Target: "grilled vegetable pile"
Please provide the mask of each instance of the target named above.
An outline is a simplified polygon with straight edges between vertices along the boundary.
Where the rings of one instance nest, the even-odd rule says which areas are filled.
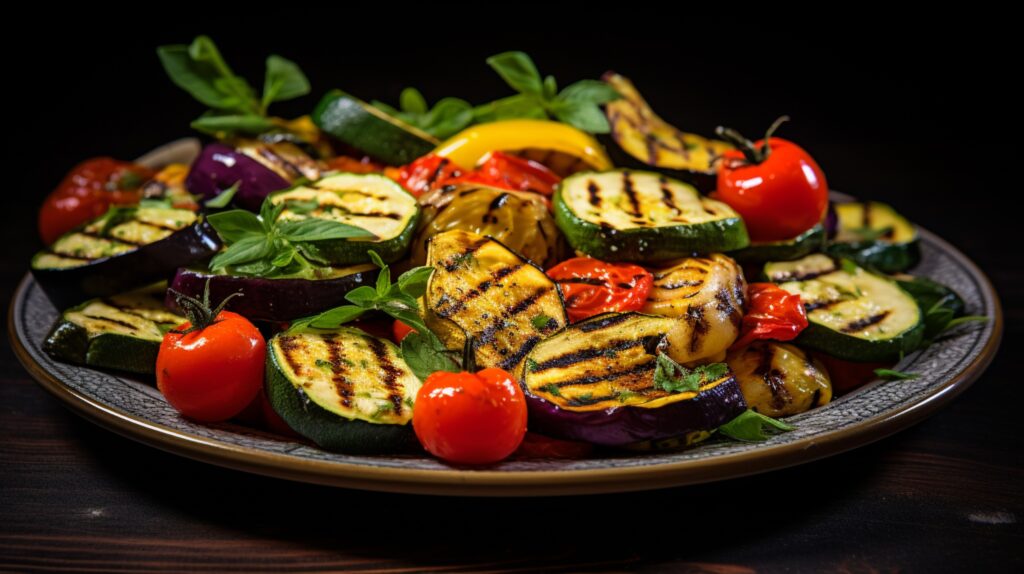
[[[332,88],[300,119],[270,116],[271,103],[305,96],[313,90],[298,64],[270,55],[261,94],[231,70],[209,38],[199,37],[189,46],[163,46],[158,54],[172,81],[211,109],[192,124],[210,138],[191,165],[148,166],[99,157],[76,166],[40,211],[40,233],[46,245],[30,262],[34,277],[61,313],[43,349],[60,361],[151,376],[174,409],[198,422],[237,419],[342,452],[362,455],[427,452],[453,464],[493,464],[512,456],[588,456],[603,449],[655,450],[688,447],[706,440],[761,440],[793,427],[778,419],[818,408],[871,379],[909,377],[890,368],[952,327],[983,318],[964,316],[964,302],[950,288],[908,273],[921,259],[917,229],[892,207],[875,201],[830,205],[824,172],[805,149],[775,136],[783,117],[757,142],[724,127],[712,138],[682,131],[656,115],[632,81],[614,72],[559,87],[522,52],[502,53],[486,60],[515,93],[478,106],[453,96],[430,105],[414,87],[402,91],[397,107]]]

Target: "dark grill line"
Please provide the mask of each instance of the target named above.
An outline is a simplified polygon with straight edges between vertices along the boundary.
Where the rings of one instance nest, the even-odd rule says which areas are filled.
[[[621,351],[644,345],[644,339],[649,338],[648,336],[643,339],[634,339],[614,341],[604,347],[583,349],[562,355],[537,364],[531,371],[533,373],[541,372],[553,368],[564,368],[588,360],[603,356],[608,357],[607,353],[611,352],[616,354]],[[655,337],[660,339],[660,335]]]
[[[591,375],[570,380],[553,383],[556,387],[561,388],[572,386],[578,386],[591,385],[603,381],[616,379],[646,372],[650,372],[653,374],[654,365],[656,361],[653,359],[649,361],[635,365],[625,370],[606,373],[599,375]]]
[[[352,407],[352,401],[353,391],[352,386],[345,376],[344,367],[342,361],[340,345],[334,335],[323,335],[322,338],[326,344],[328,349],[328,360],[331,366],[331,379],[336,392],[339,396],[343,405],[347,408]]]
[[[367,339],[371,351],[374,355],[384,375],[384,384],[388,390],[388,398],[392,405],[395,414],[400,414],[402,410],[402,388],[398,381],[401,372],[392,361],[383,342],[375,337],[368,337]]]
[[[891,310],[887,310],[872,316],[856,320],[844,326],[840,329],[842,332],[849,333],[858,331],[884,321],[891,313]]]

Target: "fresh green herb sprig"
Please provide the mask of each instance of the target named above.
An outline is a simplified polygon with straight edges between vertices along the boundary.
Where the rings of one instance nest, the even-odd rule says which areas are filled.
[[[210,270],[217,271],[230,267],[233,274],[267,277],[301,274],[325,263],[319,254],[316,242],[325,240],[375,237],[371,232],[355,226],[334,221],[314,218],[280,221],[279,217],[286,205],[282,202],[275,204],[267,198],[262,205],[259,216],[244,210],[232,210],[209,215],[207,219],[227,245],[227,249],[217,254],[210,262]]]
[[[890,381],[899,380],[910,380],[918,378],[920,375],[916,373],[905,372],[889,369],[880,368],[874,370],[874,374],[879,378]]]
[[[374,101],[373,105],[389,114],[442,139],[451,136],[472,124],[519,118],[546,119],[552,118],[591,133],[609,133],[610,127],[600,105],[619,99],[621,95],[607,83],[599,80],[580,80],[559,91],[554,77],[549,75],[542,78],[530,55],[520,51],[511,51],[492,56],[485,61],[518,94],[474,107],[464,100],[452,97],[442,98],[431,109],[421,93],[414,88],[405,88],[401,93],[398,109],[379,101]]]
[[[413,268],[399,276],[396,282],[391,283],[391,271],[375,251],[369,251],[370,255],[375,264],[381,269],[375,286],[362,286],[347,293],[345,297],[351,304],[332,308],[317,315],[296,321],[291,328],[311,327],[326,329],[335,328],[356,319],[369,311],[381,311],[415,329],[401,341],[402,356],[410,368],[422,381],[436,371],[458,372],[460,368],[453,358],[453,354],[426,325],[421,316],[418,300],[425,292],[428,281],[433,271],[433,267],[425,266]]]
[[[376,100],[372,102],[374,106],[391,115],[440,139],[445,139],[459,132],[471,124],[474,118],[472,105],[464,100],[453,97],[442,98],[433,107],[429,107],[422,93],[415,88],[407,87],[401,92],[399,102],[400,109],[395,108],[383,102]]]
[[[214,43],[208,36],[200,35],[190,45],[164,45],[157,49],[158,56],[167,74],[174,83],[211,109],[191,124],[194,129],[219,136],[235,133],[258,134],[276,128],[276,123],[266,114],[270,103],[293,99],[310,93],[309,81],[296,63],[277,55],[267,57],[262,95],[258,96],[250,84],[231,70]]]
[[[656,360],[656,366],[654,376],[654,387],[668,392],[695,392],[699,390],[701,385],[718,379],[727,374],[729,369],[727,363],[714,363],[695,367],[690,369],[681,365],[664,353],[659,353]]]
[[[780,431],[791,431],[794,427],[774,418],[762,414],[750,409],[748,409],[741,414],[717,429],[718,432],[732,439],[747,442],[753,442],[766,440],[774,433]]]

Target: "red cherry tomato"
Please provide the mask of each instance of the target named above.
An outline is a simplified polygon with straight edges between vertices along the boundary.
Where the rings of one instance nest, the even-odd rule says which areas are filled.
[[[876,369],[894,367],[892,362],[881,362],[861,363],[842,360],[823,353],[816,353],[815,357],[821,360],[828,372],[834,395],[842,394],[853,390],[871,381],[879,378],[875,373]]]
[[[743,315],[741,335],[733,344],[734,348],[743,347],[758,339],[769,339],[781,341],[792,340],[808,326],[808,320],[799,295],[791,293],[772,283],[750,283],[748,287],[748,295],[747,312]]]
[[[411,333],[416,332],[416,330],[401,321],[396,319],[393,323],[392,328],[392,338],[394,342],[399,343],[407,336]]]
[[[586,257],[578,257],[563,262],[548,270],[546,274],[560,286],[564,299],[570,321],[575,322],[605,312],[639,310],[644,304],[653,284],[653,275],[642,267],[636,265],[623,263],[609,263]]]
[[[143,166],[106,157],[85,160],[69,172],[55,190],[49,194],[40,210],[38,224],[41,238],[48,246],[63,234],[105,213],[112,204],[137,204],[141,197],[140,186],[153,176],[153,171]]]
[[[728,139],[739,148],[725,153],[717,175],[717,189],[711,196],[728,204],[742,216],[752,241],[774,241],[790,239],[819,223],[825,215],[828,205],[828,186],[823,172],[811,156],[796,144],[770,135],[780,123],[776,121],[765,140],[750,142],[732,130],[719,129],[719,135]]]
[[[170,404],[184,416],[200,421],[209,422],[222,421],[240,414],[261,391],[263,383],[265,352],[265,340],[256,327],[241,315],[228,311],[221,311],[211,323],[193,331],[181,334],[191,328],[191,322],[186,322],[177,329],[166,334],[161,344],[156,363],[156,378],[158,388]]]
[[[475,373],[436,372],[429,376],[418,392],[413,415],[413,425],[415,433],[423,447],[433,455],[450,462],[464,464],[485,464],[497,462],[511,455],[519,446],[526,432],[527,408],[523,392],[513,377],[503,369],[489,368]]]

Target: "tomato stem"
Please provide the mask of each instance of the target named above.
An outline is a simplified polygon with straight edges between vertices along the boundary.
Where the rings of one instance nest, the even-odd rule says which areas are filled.
[[[716,136],[725,140],[740,150],[749,164],[757,165],[762,163],[770,156],[771,150],[769,144],[770,139],[778,128],[784,123],[790,120],[789,116],[784,115],[776,119],[768,129],[759,148],[750,140],[745,137],[735,129],[722,126],[718,126],[715,131]]]
[[[184,335],[194,331],[201,331],[215,322],[217,317],[231,299],[237,296],[243,296],[242,292],[236,292],[229,295],[221,301],[215,308],[211,308],[210,301],[210,279],[207,279],[204,288],[203,298],[200,300],[169,288],[169,292],[174,295],[177,304],[184,312],[190,323],[188,329],[169,331],[172,333]]]

